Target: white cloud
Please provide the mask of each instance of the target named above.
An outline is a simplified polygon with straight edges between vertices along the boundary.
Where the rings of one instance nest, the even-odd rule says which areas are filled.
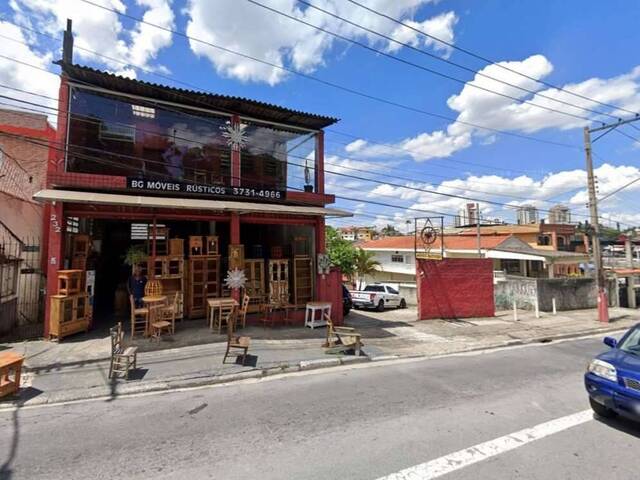
[[[0,57],[0,83],[12,87],[42,95],[57,98],[59,84],[59,80],[57,76]],[[0,54],[43,69],[49,68],[53,57],[50,53],[42,54],[26,45],[6,40],[0,43]],[[0,35],[15,39],[21,42],[29,42],[18,26],[5,22],[0,22]],[[13,90],[4,91],[5,95],[24,100],[57,108],[57,102],[37,97]],[[25,108],[35,108],[31,106],[7,100],[11,104]],[[56,113],[51,113],[50,119],[54,118]],[[2,109],[7,107],[3,104]]]
[[[400,25],[389,35],[399,42],[411,45],[415,47],[427,47],[442,53],[446,59],[451,55],[453,48],[446,44],[455,44],[455,35],[454,28],[458,21],[458,18],[454,11],[450,11],[426,20],[422,22],[408,21],[402,22],[414,28],[413,29]],[[402,46],[396,43],[390,41],[386,51],[393,52],[398,51]],[[432,38],[421,35],[412,29],[420,30],[447,43],[437,41]]]
[[[288,67],[305,72],[312,72],[325,63],[327,54],[336,41],[334,37],[250,3],[233,0],[189,0],[184,12],[189,19],[187,26],[187,35],[272,63],[281,67]],[[219,73],[243,81],[265,82],[273,86],[287,78],[287,72],[192,40],[189,45],[195,54],[208,59]],[[336,2],[329,0],[316,0],[314,4],[362,26],[389,36],[394,35],[404,38],[411,44],[422,45],[445,55],[449,54],[449,47],[416,34],[408,35],[404,26],[398,32],[395,24],[348,2]],[[389,50],[395,50],[394,44],[309,7],[303,9],[295,0],[265,0],[266,5],[312,24],[347,37],[365,41]],[[456,13],[450,12],[419,22],[413,22],[411,18],[415,9],[433,0],[397,0],[393,2],[374,0],[366,3],[370,7],[410,22],[430,33],[441,36],[448,42],[455,42],[454,28],[457,21]]]
[[[459,93],[451,96],[446,104],[457,113],[456,122],[442,129],[423,133],[384,145],[370,144],[362,139],[354,140],[345,151],[365,158],[410,156],[416,161],[448,157],[472,145],[474,141],[482,145],[491,145],[497,140],[494,132],[474,127],[470,124],[480,125],[489,129],[524,133],[528,134],[545,129],[567,130],[582,127],[591,122],[601,120],[606,117],[553,101],[554,99],[620,117],[628,117],[629,113],[623,110],[640,111],[640,66],[633,68],[630,72],[606,79],[590,78],[581,82],[566,84],[561,89],[543,88],[533,80],[508,71],[494,63],[482,69],[480,73],[533,92],[527,92],[476,74],[473,80],[466,83]],[[543,79],[553,72],[553,65],[544,55],[533,55],[522,61],[500,62],[502,66],[534,78]],[[605,107],[569,94],[565,90],[605,103],[614,104],[622,109],[612,111]],[[586,119],[576,118],[540,108],[536,105],[566,112]],[[524,103],[473,87],[485,88],[529,103]]]
[[[172,37],[170,33],[136,22],[132,30],[126,30],[117,14],[77,0],[14,0],[11,5],[15,13],[15,20],[24,24],[57,36],[66,28],[67,18],[73,19],[74,45],[79,48],[74,49],[75,58],[97,62],[112,70],[121,71],[124,64],[101,57],[82,49],[90,50],[146,69],[157,70],[165,70],[160,66],[155,65],[159,51],[171,45]],[[170,29],[174,27],[174,17],[170,0],[136,0],[135,3],[144,10],[143,19],[150,22]],[[98,3],[122,13],[127,12],[127,6],[121,0],[97,0]],[[131,75],[131,69],[123,71]]]

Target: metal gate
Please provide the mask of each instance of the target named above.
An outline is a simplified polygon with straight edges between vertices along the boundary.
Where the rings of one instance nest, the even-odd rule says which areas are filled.
[[[44,293],[45,281],[41,266],[41,251],[39,239],[28,239],[22,240],[10,236],[4,238],[0,237],[0,341],[13,341],[43,336],[44,311]]]

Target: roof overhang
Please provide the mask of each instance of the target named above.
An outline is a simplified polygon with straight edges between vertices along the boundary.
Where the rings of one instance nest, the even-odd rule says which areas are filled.
[[[235,212],[240,214],[255,213],[262,213],[332,217],[351,217],[351,213],[344,210],[332,208],[246,202],[189,198],[161,197],[113,194],[81,191],[46,189],[36,193],[33,197],[36,201],[45,202],[52,202],[57,201],[80,204],[110,205],[117,206],[130,206],[144,208],[163,208],[193,210],[205,210],[223,212]]]

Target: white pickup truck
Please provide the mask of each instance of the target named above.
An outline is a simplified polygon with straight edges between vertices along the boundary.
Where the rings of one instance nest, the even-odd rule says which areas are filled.
[[[352,302],[355,309],[364,308],[374,308],[378,311],[382,311],[386,308],[407,308],[406,300],[401,296],[397,290],[389,286],[381,284],[372,284],[366,286],[363,290],[355,291],[351,291]]]

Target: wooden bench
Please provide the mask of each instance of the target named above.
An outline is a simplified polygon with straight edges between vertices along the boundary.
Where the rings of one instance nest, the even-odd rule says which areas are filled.
[[[326,353],[339,353],[354,349],[356,356],[359,356],[363,345],[361,339],[361,334],[356,331],[354,327],[348,327],[334,326],[332,321],[329,315],[325,314],[324,318],[327,324],[327,338],[324,347],[327,348]]]

